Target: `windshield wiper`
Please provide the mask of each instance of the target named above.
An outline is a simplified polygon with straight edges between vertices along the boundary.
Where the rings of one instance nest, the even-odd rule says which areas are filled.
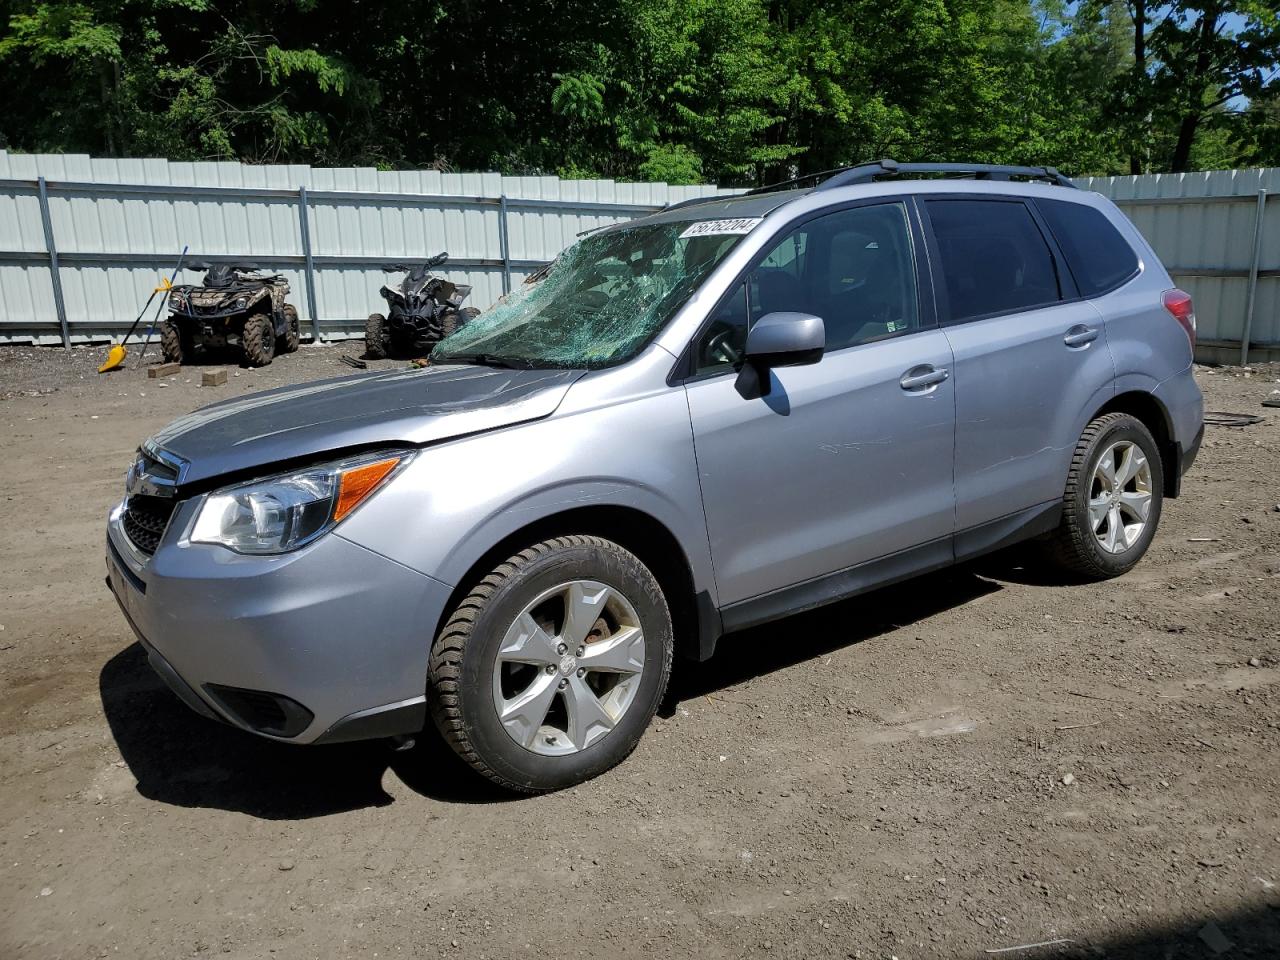
[[[450,355],[438,362],[445,364],[454,363],[479,365],[507,369],[537,369],[540,365],[532,360],[525,358],[500,356],[487,353]]]

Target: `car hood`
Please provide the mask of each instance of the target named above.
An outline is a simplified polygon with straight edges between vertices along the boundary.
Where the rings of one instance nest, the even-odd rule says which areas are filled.
[[[512,370],[466,365],[443,366],[355,375],[276,389],[214,404],[175,420],[155,434],[147,443],[185,461],[178,480],[182,485],[265,465],[357,447],[385,444],[420,445],[542,418],[551,415],[582,371],[554,369]]]

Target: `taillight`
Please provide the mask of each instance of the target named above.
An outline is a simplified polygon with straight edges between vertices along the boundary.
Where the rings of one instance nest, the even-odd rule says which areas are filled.
[[[1182,326],[1188,337],[1193,351],[1196,343],[1196,318],[1192,298],[1188,293],[1180,289],[1175,288],[1165,291],[1162,295],[1162,302],[1164,307],[1178,322]]]

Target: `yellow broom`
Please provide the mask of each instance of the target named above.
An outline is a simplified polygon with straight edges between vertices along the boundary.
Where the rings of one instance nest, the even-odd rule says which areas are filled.
[[[135,321],[120,343],[112,346],[109,350],[106,360],[97,370],[101,374],[116,369],[121,365],[127,356],[126,342],[132,335],[158,293],[167,293],[172,287],[187,251],[189,247],[185,246],[169,279],[161,278],[161,285],[154,288]],[[162,299],[161,310],[164,304]],[[157,309],[157,318],[160,313]],[[152,331],[155,325],[153,321]]]

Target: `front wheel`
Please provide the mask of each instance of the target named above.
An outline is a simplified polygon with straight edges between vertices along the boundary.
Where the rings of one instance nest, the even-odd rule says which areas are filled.
[[[300,344],[300,321],[296,308],[290,304],[285,304],[282,309],[285,322],[285,333],[277,339],[276,352],[281,354],[296,352]]]
[[[191,347],[190,338],[184,335],[177,322],[168,320],[161,325],[160,332],[160,341],[163,357],[166,362],[176,363],[180,364],[190,359]]]
[[[456,605],[432,647],[427,688],[436,725],[454,750],[478,772],[508,789],[532,793],[564,788],[594,777],[625,759],[635,747],[665,693],[672,663],[672,623],[665,598],[653,574],[632,554],[612,541],[588,536],[564,536],[539,543],[516,553],[486,576]]]
[[[246,320],[242,331],[241,342],[242,357],[246,365],[252,367],[260,367],[270,364],[275,354],[276,339],[271,320],[267,315],[255,314]]]
[[[389,337],[386,331],[386,319],[384,315],[375,313],[369,316],[366,322],[366,356],[372,359],[385,359],[388,353]]]
[[[1064,495],[1062,521],[1048,543],[1049,558],[1065,571],[1096,581],[1125,574],[1143,557],[1153,539],[1162,511],[1163,489],[1163,464],[1158,445],[1145,425],[1129,414],[1115,413],[1096,418],[1088,425],[1076,446]]]

